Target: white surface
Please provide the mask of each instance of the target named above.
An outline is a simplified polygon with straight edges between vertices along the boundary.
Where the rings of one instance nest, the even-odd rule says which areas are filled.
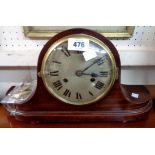
[[[139,98],[139,94],[135,93],[133,93],[132,92],[131,97],[135,98]]]
[[[42,48],[47,41],[48,40],[37,40],[26,38],[24,35],[22,27],[16,26],[14,27],[0,27],[0,66],[36,66],[37,62],[38,56]],[[148,65],[152,66],[155,65],[155,60],[154,62],[155,54],[155,27],[153,26],[142,26],[138,27],[135,27],[135,30],[132,38],[123,40],[112,40],[113,44],[115,45],[119,52],[121,58],[122,66],[139,66],[144,65],[142,66]]]
[[[95,51],[90,49],[89,50],[84,52],[83,55],[84,59],[86,60],[84,61],[88,61],[96,57],[97,57],[97,55]]]
[[[140,67],[124,67],[122,68],[121,77],[121,83],[124,84],[132,84],[143,85],[141,84],[148,85],[155,85],[155,67],[142,66]]]

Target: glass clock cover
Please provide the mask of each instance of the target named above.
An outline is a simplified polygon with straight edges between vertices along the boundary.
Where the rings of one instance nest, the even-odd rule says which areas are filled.
[[[116,76],[116,65],[115,60],[109,48],[103,43],[99,40],[87,35],[74,35],[63,38],[59,40],[55,43],[51,45],[44,57],[41,70],[41,76],[46,87],[48,91],[58,99],[66,103],[77,105],[82,105],[92,103],[100,99],[105,96],[110,89],[114,83]]]

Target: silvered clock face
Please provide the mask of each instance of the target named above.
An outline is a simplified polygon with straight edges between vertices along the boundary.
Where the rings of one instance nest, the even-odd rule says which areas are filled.
[[[110,50],[105,44],[98,40],[90,36],[86,35],[72,35],[74,36],[69,36],[61,39],[52,45],[48,50],[43,60],[41,71],[41,75],[44,83],[48,91],[58,99],[66,103],[77,105],[83,105],[92,103],[104,97],[110,89],[114,83],[116,76],[116,64],[113,56]],[[70,50],[68,46],[69,38],[87,39],[88,43],[88,49],[84,51],[80,50]]]

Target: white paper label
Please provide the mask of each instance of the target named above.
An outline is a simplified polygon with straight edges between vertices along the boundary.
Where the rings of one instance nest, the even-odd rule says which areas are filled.
[[[95,51],[90,49],[89,50],[83,53],[83,54],[85,61],[87,61],[96,57],[97,57],[97,55]]]
[[[69,38],[68,41],[68,50],[84,51],[87,51],[89,48],[89,40],[88,39],[76,38]]]
[[[135,93],[132,93],[131,96],[135,98],[139,98],[139,94]]]

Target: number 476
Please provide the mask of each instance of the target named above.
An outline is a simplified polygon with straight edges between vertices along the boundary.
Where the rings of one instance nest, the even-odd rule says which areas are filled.
[[[85,47],[85,46],[84,42],[74,42],[73,45],[74,47],[78,47],[82,48]]]

